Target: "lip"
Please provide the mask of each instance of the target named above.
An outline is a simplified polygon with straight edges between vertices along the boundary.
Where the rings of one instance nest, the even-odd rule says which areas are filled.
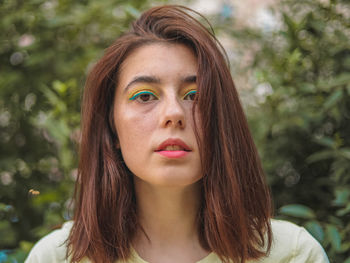
[[[162,150],[164,151],[159,151],[155,152],[157,153],[168,158],[180,158],[185,156],[190,153],[188,152],[183,150],[173,151],[168,151]]]
[[[185,142],[180,139],[176,138],[170,138],[161,143],[155,151],[157,153],[165,157],[170,158],[179,158],[184,157],[192,151],[192,150]],[[166,150],[164,149],[168,146],[172,146],[174,145],[181,146],[182,150],[176,150],[172,151]]]
[[[191,149],[185,142],[180,139],[176,138],[170,138],[161,143],[155,151],[157,152],[160,151],[165,151],[165,149],[167,146],[171,146],[175,145],[179,146],[184,149],[179,151],[184,151],[188,152],[192,150]]]

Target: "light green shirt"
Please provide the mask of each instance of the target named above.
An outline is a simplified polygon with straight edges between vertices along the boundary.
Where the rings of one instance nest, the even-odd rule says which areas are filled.
[[[330,263],[323,249],[317,241],[303,228],[289,222],[280,220],[271,220],[271,223],[273,235],[273,241],[271,250],[269,256],[260,259],[256,261],[249,261],[249,263]],[[66,247],[65,242],[68,236],[73,223],[74,222],[70,221],[64,224],[61,229],[54,231],[41,239],[33,248],[25,262],[26,263],[67,263],[71,261],[65,258],[66,254]],[[213,252],[196,263],[221,263],[221,261],[217,255]],[[131,257],[127,263],[148,263],[139,256],[136,251],[132,249]],[[89,263],[89,259],[85,259],[80,262],[83,263]]]

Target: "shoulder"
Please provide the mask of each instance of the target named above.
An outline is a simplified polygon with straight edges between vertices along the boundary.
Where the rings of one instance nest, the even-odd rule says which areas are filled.
[[[45,262],[60,263],[64,263],[69,261],[66,258],[66,250],[67,252],[66,242],[69,236],[70,231],[74,222],[69,221],[65,223],[61,228],[52,232],[41,239],[36,243],[26,259],[25,263],[41,263]]]
[[[311,236],[304,228],[289,222],[281,220],[276,220],[272,219],[271,224],[273,236],[273,240],[270,255],[260,262],[266,263],[275,262],[290,262],[296,263],[300,262],[313,263],[315,262],[320,263],[328,263],[329,261],[323,249],[316,239]]]

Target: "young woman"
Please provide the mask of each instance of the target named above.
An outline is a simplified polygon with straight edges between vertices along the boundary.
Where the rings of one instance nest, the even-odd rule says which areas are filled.
[[[261,166],[222,48],[212,33],[189,14],[192,10],[179,6],[163,6],[151,8],[132,24],[132,28],[116,40],[107,50],[88,76],[83,99],[79,173],[76,188],[76,200],[74,220],[45,237],[35,245],[26,262],[137,262],[164,263],[179,262],[183,263],[246,262],[329,262],[320,245],[302,228],[290,223],[271,219],[271,208],[270,197]]]

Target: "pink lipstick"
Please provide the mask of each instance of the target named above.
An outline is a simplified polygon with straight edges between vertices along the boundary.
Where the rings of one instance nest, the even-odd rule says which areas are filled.
[[[180,151],[158,151],[156,152],[166,157],[171,158],[178,158],[183,157],[188,154],[188,152],[179,150]]]
[[[180,158],[186,156],[190,151],[191,153],[191,148],[184,142],[180,139],[174,139],[170,138],[161,143],[155,151],[156,152],[168,158]]]

